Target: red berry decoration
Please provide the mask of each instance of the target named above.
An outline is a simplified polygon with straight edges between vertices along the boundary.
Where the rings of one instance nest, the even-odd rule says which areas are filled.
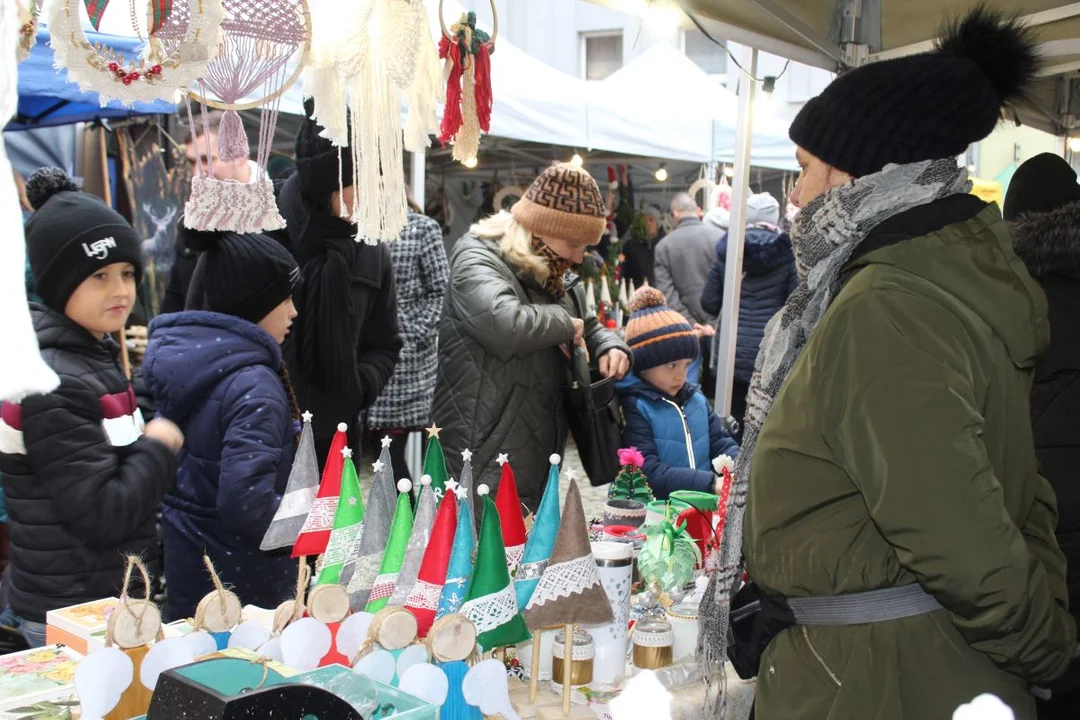
[[[114,62],[110,62],[108,65],[108,69],[113,72],[115,73],[119,70],[119,66],[118,63]]]
[[[130,85],[133,81],[132,75],[125,75],[122,77],[122,81],[124,85]]]
[[[136,71],[137,72],[133,72],[128,76],[132,82],[136,81],[140,78],[140,73]]]
[[[150,72],[155,75],[160,75],[162,72],[162,67],[160,64],[156,64],[151,68]]]

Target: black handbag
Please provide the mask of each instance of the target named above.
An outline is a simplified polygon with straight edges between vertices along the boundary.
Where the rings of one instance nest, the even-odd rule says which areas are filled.
[[[601,486],[612,482],[620,470],[617,450],[621,447],[624,425],[615,386],[616,378],[601,378],[598,371],[590,367],[585,349],[575,345],[571,360],[571,382],[564,392],[564,405],[571,432],[578,450],[582,464],[592,486]]]
[[[783,598],[765,595],[755,583],[751,581],[745,584],[734,597],[729,614],[729,628],[727,648],[728,658],[739,677],[745,680],[757,677],[762,656],[774,637],[795,624],[795,617]]]

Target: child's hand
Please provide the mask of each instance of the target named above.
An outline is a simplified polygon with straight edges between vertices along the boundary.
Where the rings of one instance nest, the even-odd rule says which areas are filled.
[[[147,425],[145,429],[144,435],[165,445],[175,454],[179,453],[183,446],[184,440],[184,435],[177,425],[168,419],[159,417],[150,421]]]

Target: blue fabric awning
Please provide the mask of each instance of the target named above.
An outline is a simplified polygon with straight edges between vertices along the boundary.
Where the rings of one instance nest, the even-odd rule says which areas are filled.
[[[102,108],[95,92],[83,92],[76,84],[68,82],[67,71],[54,69],[54,54],[49,44],[50,35],[47,29],[39,29],[36,43],[29,57],[18,66],[18,108],[16,116],[6,125],[5,130],[18,130],[91,121],[104,118],[114,119],[149,114],[173,114],[177,106],[168,102],[138,103],[131,107],[127,107],[116,101]],[[122,52],[127,56],[137,55],[141,41],[134,37],[124,37],[92,32],[88,30],[86,34],[89,42],[98,42]]]

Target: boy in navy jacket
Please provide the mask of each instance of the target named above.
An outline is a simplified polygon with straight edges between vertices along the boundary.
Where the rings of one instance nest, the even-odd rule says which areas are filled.
[[[687,371],[699,352],[698,336],[681,315],[666,306],[663,294],[654,288],[646,287],[636,291],[631,303],[631,318],[627,328],[626,339],[633,353],[633,371],[617,384],[626,422],[625,445],[637,447],[645,459],[643,470],[656,497],[664,500],[675,490],[715,491],[715,480],[711,461],[720,455],[737,456],[739,447],[726,431],[719,417],[711,408],[696,384],[687,382]]]

